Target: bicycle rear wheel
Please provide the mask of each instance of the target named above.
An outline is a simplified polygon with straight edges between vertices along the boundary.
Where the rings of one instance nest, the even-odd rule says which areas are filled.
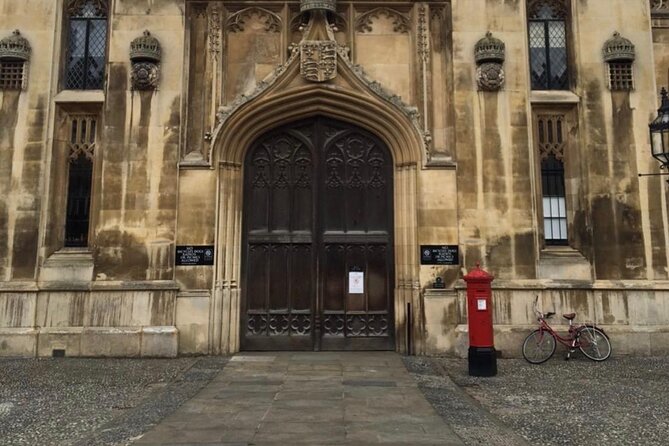
[[[523,356],[527,361],[533,364],[539,364],[544,362],[551,358],[556,349],[556,342],[553,336],[547,331],[537,329],[528,335],[523,344],[522,350]]]
[[[604,361],[610,357],[612,350],[610,342],[607,335],[603,331],[596,327],[587,325],[580,327],[577,332],[577,340],[579,344],[579,348],[585,356],[594,361]]]

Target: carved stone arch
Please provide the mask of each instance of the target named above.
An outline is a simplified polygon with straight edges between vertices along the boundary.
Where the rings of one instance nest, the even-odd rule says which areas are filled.
[[[373,19],[378,18],[383,15],[391,19],[394,26],[394,31],[400,33],[409,33],[411,26],[409,17],[393,9],[385,7],[378,7],[363,13],[355,20],[355,30],[360,33],[372,32]]]
[[[417,225],[417,187],[419,167],[424,160],[424,140],[417,125],[400,106],[379,95],[374,86],[360,78],[351,65],[340,56],[342,68],[337,79],[331,83],[321,84],[304,82],[299,73],[299,59],[293,59],[268,86],[252,98],[241,102],[222,118],[212,138],[212,164],[218,173],[218,190],[216,238],[216,277],[210,308],[210,353],[215,354],[239,351],[240,296],[243,192],[243,165],[246,153],[257,138],[278,127],[318,115],[353,124],[372,133],[386,145],[391,153],[394,165],[394,211],[395,227],[394,242],[395,264],[394,314],[396,347],[398,351],[406,351],[407,303],[412,305],[412,332],[411,352],[423,353],[424,320],[420,295]]]
[[[264,20],[265,28],[266,32],[281,32],[282,24],[281,17],[277,14],[264,8],[254,6],[247,8],[231,13],[226,21],[226,30],[229,32],[243,32],[246,21],[250,18],[255,15]]]

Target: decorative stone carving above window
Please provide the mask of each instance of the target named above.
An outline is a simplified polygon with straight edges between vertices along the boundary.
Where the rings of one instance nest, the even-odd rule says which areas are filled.
[[[478,41],[475,46],[475,59],[477,66],[477,81],[479,90],[488,91],[497,91],[504,85],[505,75],[503,65],[505,58],[505,45],[503,41],[492,36],[492,32],[488,32],[485,37]]]
[[[569,14],[567,3],[565,0],[528,0],[527,9],[529,19],[547,19],[551,18],[556,19],[566,19]]]
[[[613,37],[606,41],[602,50],[603,59],[608,64],[609,76],[609,86],[611,90],[632,90],[634,86],[633,77],[633,62],[635,59],[635,46],[631,41],[621,36],[618,32],[614,32]]]
[[[337,13],[336,12],[336,0],[300,0],[300,11],[303,12],[315,10],[323,10]]]
[[[133,40],[130,45],[130,59],[132,64],[131,77],[132,90],[154,90],[158,88],[160,69],[159,64],[161,60],[161,47],[159,42],[147,29],[142,36]]]
[[[12,35],[0,40],[0,89],[24,89],[27,85],[27,67],[31,54],[31,47],[27,39],[22,36],[19,30],[15,30]]]
[[[669,13],[669,0],[649,0],[651,8],[651,12],[653,13],[657,12],[664,13]]]
[[[244,32],[246,20],[255,15],[256,16],[265,22],[265,30],[268,32],[281,32],[282,23],[281,18],[278,14],[263,8],[253,6],[251,7],[240,10],[231,14],[226,21],[226,30],[233,33],[238,32]]]
[[[633,62],[635,59],[635,46],[631,41],[621,36],[618,32],[614,32],[613,37],[606,41],[602,51],[605,62]]]
[[[362,33],[371,32],[372,30],[373,19],[378,18],[383,15],[384,15],[393,21],[393,31],[400,33],[408,33],[410,29],[410,21],[408,17],[393,9],[383,7],[379,7],[366,12],[360,15],[355,22],[355,28],[357,32]]]

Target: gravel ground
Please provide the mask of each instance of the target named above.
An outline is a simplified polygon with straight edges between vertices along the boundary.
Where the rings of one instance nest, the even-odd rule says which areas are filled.
[[[522,360],[506,359],[498,360],[499,375],[489,378],[468,377],[467,361],[461,359],[427,358],[406,358],[407,363],[419,382],[422,390],[445,419],[452,424],[467,444],[506,444],[495,441],[481,441],[466,429],[466,423],[458,428],[464,420],[458,417],[462,398],[448,386],[453,385],[474,400],[474,405],[465,405],[474,417],[478,416],[476,405],[490,415],[481,424],[498,422],[508,430],[520,435],[532,444],[553,445],[584,444],[628,445],[669,445],[669,357],[614,357],[602,363],[591,362],[580,355],[569,361],[564,361],[561,355],[557,355],[543,365],[532,365]],[[419,371],[421,363],[426,371],[421,378]]]
[[[210,358],[146,359],[0,359],[0,445],[126,445],[192,396],[215,376],[224,366],[227,358]]]

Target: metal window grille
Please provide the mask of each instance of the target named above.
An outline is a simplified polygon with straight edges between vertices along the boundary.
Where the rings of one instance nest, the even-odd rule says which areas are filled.
[[[626,91],[634,89],[633,73],[632,62],[612,62],[608,64],[609,66],[609,74],[610,90],[619,90]]]
[[[99,0],[89,0],[84,2],[74,1],[70,8],[67,68],[65,85],[67,89],[103,89],[105,70],[107,31],[107,3]]]
[[[0,89],[21,89],[24,87],[25,63],[24,61],[10,61],[4,60],[0,62]]]
[[[565,115],[552,115],[539,115],[536,120],[538,144],[541,158],[542,202],[544,230],[544,240],[547,245],[564,245],[568,243],[567,230],[566,197],[564,179],[564,150],[566,145],[565,130]]]
[[[88,246],[88,238],[90,219],[90,207],[95,141],[97,126],[97,117],[93,116],[84,115],[71,117],[71,130],[70,134],[67,207],[65,231],[65,247],[83,247]]]
[[[561,90],[568,89],[569,80],[568,75],[567,34],[565,16],[562,9],[550,4],[556,1],[547,1],[540,5],[533,4],[528,25],[530,53],[531,85],[533,90]]]

